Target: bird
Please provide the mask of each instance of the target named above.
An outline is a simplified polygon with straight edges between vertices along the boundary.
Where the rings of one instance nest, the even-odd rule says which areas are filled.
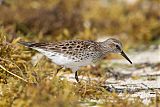
[[[80,67],[90,65],[100,60],[110,53],[119,53],[127,60],[132,64],[132,62],[127,56],[123,50],[122,44],[120,41],[120,40],[114,38],[110,38],[106,40],[101,42],[98,42],[90,40],[67,40],[56,42],[41,43],[31,42],[19,41],[19,43],[23,45],[33,49],[41,53],[47,57],[54,63],[62,67],[59,69],[57,69],[57,74],[59,70],[63,68],[70,68],[75,74],[75,78],[77,82],[79,82],[78,73],[78,69],[79,71]]]

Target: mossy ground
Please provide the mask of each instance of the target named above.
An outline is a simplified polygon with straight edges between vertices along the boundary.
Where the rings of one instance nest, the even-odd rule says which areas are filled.
[[[0,12],[1,10],[0,19],[0,69],[0,107],[7,107],[11,106],[16,107],[64,107],[78,107],[86,102],[91,105],[98,105],[93,101],[92,103],[91,99],[98,100],[103,100],[103,103],[99,104],[99,106],[110,107],[143,107],[144,105],[138,98],[134,101],[129,101],[127,98],[123,99],[119,98],[116,93],[111,93],[107,91],[102,87],[103,79],[98,82],[92,81],[89,83],[83,83],[79,84],[70,82],[66,80],[61,80],[59,76],[54,76],[57,66],[52,63],[46,58],[38,62],[36,66],[32,66],[31,59],[36,52],[30,49],[24,47],[17,43],[19,40],[32,41],[57,41],[67,39],[89,39],[94,40],[101,36],[98,35],[118,35],[116,37],[120,38],[125,44],[124,49],[137,48],[141,45],[147,46],[153,43],[159,44],[160,27],[159,20],[160,16],[159,12],[160,8],[158,5],[160,2],[157,0],[149,1],[140,0],[134,4],[127,4],[124,2],[113,1],[107,2],[107,6],[103,6],[101,2],[97,1],[83,0],[47,0],[43,1],[35,0],[28,0],[24,1],[18,0],[4,0],[0,6]],[[104,78],[105,73],[103,61],[93,68],[87,67],[80,69],[87,72],[91,71],[89,75],[96,77]],[[23,78],[23,79],[12,75],[8,72],[11,72]],[[152,100],[154,102],[147,106],[155,106],[156,100]],[[82,72],[81,75],[85,75],[87,74]],[[114,99],[114,102],[110,101]]]

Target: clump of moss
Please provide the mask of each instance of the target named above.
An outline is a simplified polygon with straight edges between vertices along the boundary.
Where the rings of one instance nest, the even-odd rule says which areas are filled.
[[[17,107],[21,106],[25,106],[42,107],[46,106],[63,107],[69,107],[71,106],[78,107],[78,103],[77,98],[75,95],[74,88],[73,90],[73,85],[68,82],[64,80],[63,81],[58,79],[59,78],[54,78],[50,80],[49,79],[45,79],[40,82],[37,86],[32,86],[28,85],[24,88],[23,93],[24,94],[19,95],[19,98],[15,100],[13,104]]]
[[[0,56],[1,54],[0,59],[0,64],[2,67],[0,70],[2,72],[0,72],[1,74],[1,78],[10,78],[11,74],[10,77],[7,72],[2,69],[2,68],[6,68],[5,69],[16,74],[24,77],[25,79],[25,71],[24,69],[26,68],[25,63],[26,65],[26,61],[30,60],[30,58],[31,54],[24,53],[22,52],[22,48],[18,46],[15,45],[15,44],[17,40],[12,41],[11,43],[7,41],[7,37],[10,36],[4,32],[6,31],[2,28],[0,30]]]

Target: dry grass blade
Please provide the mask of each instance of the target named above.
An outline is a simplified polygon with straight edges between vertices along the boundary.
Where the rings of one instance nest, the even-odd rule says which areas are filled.
[[[20,72],[22,76],[24,76],[22,71],[20,67],[15,63],[9,60],[5,59],[4,59],[0,57],[0,60],[12,63],[13,64],[17,67]]]
[[[0,68],[7,72],[8,73],[16,77],[21,80],[23,80],[23,81],[28,83],[29,82],[25,79],[11,72],[7,70],[1,65],[0,64]]]

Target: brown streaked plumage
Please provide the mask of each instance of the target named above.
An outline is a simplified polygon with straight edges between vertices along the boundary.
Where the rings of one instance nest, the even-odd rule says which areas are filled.
[[[72,69],[73,72],[75,72],[75,77],[78,83],[77,69],[78,70],[81,66],[85,66],[95,62],[100,59],[104,57],[107,53],[122,53],[120,54],[124,57],[132,64],[132,63],[123,51],[122,48],[122,44],[119,40],[112,38],[110,38],[103,42],[97,42],[89,40],[83,41],[85,40],[71,40],[59,42],[45,43],[41,43],[23,42],[18,42],[20,43],[31,48],[36,50],[40,52],[46,56],[50,59],[55,63],[63,67]]]

